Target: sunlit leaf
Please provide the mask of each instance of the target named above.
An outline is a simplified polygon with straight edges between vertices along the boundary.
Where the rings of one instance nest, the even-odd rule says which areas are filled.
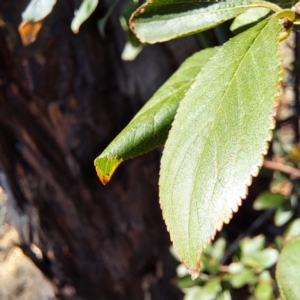
[[[287,201],[284,203],[276,209],[274,216],[274,222],[276,226],[281,226],[288,222],[292,217],[294,213],[293,208],[290,201]]]
[[[255,253],[263,249],[265,245],[265,236],[261,234],[253,238],[251,238],[247,237],[241,240],[239,245],[241,253],[241,258],[253,255]]]
[[[223,291],[220,295],[219,293],[217,300],[232,300],[231,295],[229,290],[227,290]]]
[[[37,22],[45,18],[52,10],[56,2],[56,0],[31,0],[25,10],[22,14],[22,20],[25,21],[29,22],[30,21]]]
[[[35,22],[31,21],[27,21],[21,23],[18,29],[20,34],[21,39],[24,46],[27,46],[35,41],[40,30],[42,26],[42,22],[40,21]]]
[[[24,46],[27,46],[35,41],[40,30],[42,26],[42,22],[45,17],[51,12],[57,0],[32,0],[28,5],[25,10],[22,14],[22,23],[20,24],[18,29],[20,34],[21,39]]]
[[[255,299],[266,300],[270,300],[274,299],[273,294],[273,289],[271,284],[267,282],[263,282],[261,283],[257,283],[259,284],[255,287],[254,294]]]
[[[254,276],[253,271],[249,268],[242,268],[239,273],[234,273],[230,281],[233,287],[236,288],[240,288],[247,284],[252,277]]]
[[[163,153],[160,176],[160,201],[164,216],[174,247],[194,279],[199,273],[201,252],[214,237],[216,232],[221,229],[224,222],[228,222],[241,203],[241,199],[247,196],[247,186],[258,172],[263,160],[263,155],[267,150],[267,142],[271,137],[270,129],[274,127],[273,115],[278,93],[277,86],[281,77],[280,73],[277,36],[280,26],[275,18],[269,18],[227,42],[204,67],[180,104]]]
[[[184,300],[199,300],[199,299],[203,300],[207,300],[216,299],[217,295],[221,292],[222,289],[219,278],[214,277],[216,278],[213,278],[209,281],[202,287],[197,287],[187,290],[187,294],[185,295]]]
[[[241,14],[251,7],[260,7],[262,2],[258,2],[254,0],[229,0],[219,1],[177,0],[151,0],[142,5],[132,16],[130,23],[131,28],[142,42],[153,43],[165,41],[203,31],[214,27]]]
[[[122,132],[117,136],[95,161],[96,170],[100,179],[104,184],[108,182],[117,167],[122,161],[133,158],[150,151],[165,142],[180,101],[193,83],[197,75],[209,59],[217,52],[217,48],[211,48],[199,52],[187,59],[173,75],[154,95],[138,113]]]
[[[252,8],[243,13],[236,17],[231,26],[230,25],[230,30],[236,33],[237,33],[246,29],[255,23],[261,20],[267,16],[270,12],[270,9],[262,7],[258,7],[256,8]]]
[[[78,33],[79,29],[83,22],[85,22],[90,16],[93,13],[97,6],[99,1],[97,0],[83,0],[82,4],[81,5],[77,11],[75,11],[75,16],[72,21],[71,26],[71,28],[74,33]]]
[[[294,237],[300,235],[300,218],[296,218],[298,219],[293,220],[288,226],[283,235],[285,241],[286,241],[292,237]]]
[[[259,266],[263,269],[265,269],[269,268],[274,265],[277,261],[278,257],[278,251],[275,249],[263,249],[262,251],[252,254],[251,257],[256,263]],[[255,266],[254,264],[253,266]]]
[[[259,195],[255,200],[253,204],[253,208],[257,210],[269,209],[272,208],[276,207],[282,203],[283,203],[285,199],[283,195],[279,194],[275,194],[267,191]]]
[[[281,295],[284,300],[295,300],[299,299],[300,291],[300,286],[299,282],[300,274],[300,237],[290,240],[284,247],[279,256],[276,271],[276,277],[280,292]]]

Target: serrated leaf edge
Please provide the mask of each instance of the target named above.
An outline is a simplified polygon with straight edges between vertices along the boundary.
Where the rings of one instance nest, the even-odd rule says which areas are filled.
[[[283,78],[283,71],[280,63],[277,67],[278,71],[279,79],[276,85],[276,91],[274,95],[274,103],[272,111],[270,115],[270,119],[271,123],[268,129],[269,133],[269,137],[265,141],[265,145],[261,152],[261,160],[256,167],[254,166],[255,170],[250,173],[248,182],[245,183],[245,191],[243,195],[240,195],[235,207],[231,209],[231,215],[225,220],[219,222],[216,226],[216,228],[210,239],[207,243],[203,248],[199,250],[196,263],[196,267],[195,269],[188,266],[183,259],[181,254],[177,250],[174,244],[173,245],[174,249],[181,261],[185,266],[191,276],[192,280],[194,280],[198,277],[201,270],[201,259],[202,253],[211,243],[215,238],[216,234],[221,231],[224,225],[229,223],[233,216],[233,213],[237,212],[239,208],[242,204],[242,200],[246,198],[248,194],[248,189],[252,182],[253,178],[257,176],[263,164],[264,158],[268,151],[269,147],[269,143],[271,140],[273,135],[272,131],[275,127],[276,123],[275,117],[277,112],[277,108],[279,105],[279,97],[281,86],[281,82]],[[169,233],[171,242],[173,243],[172,235],[170,229],[165,222],[167,230]],[[163,218],[165,221],[164,210],[162,205],[160,201],[160,206],[162,213]],[[279,37],[277,39],[279,48]],[[282,57],[278,54],[280,58]],[[179,105],[181,105],[181,101]]]

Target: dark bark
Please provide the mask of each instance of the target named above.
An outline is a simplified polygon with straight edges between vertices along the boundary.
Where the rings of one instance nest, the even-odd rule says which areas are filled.
[[[155,151],[123,165],[105,188],[99,181],[93,166],[93,161],[143,104],[172,73],[186,57],[198,49],[197,41],[193,37],[161,45],[147,46],[134,62],[124,62],[119,58],[126,38],[119,24],[119,13],[122,3],[117,7],[107,25],[106,38],[101,38],[96,27],[97,20],[105,14],[110,2],[102,0],[93,16],[82,26],[78,35],[74,35],[70,29],[74,8],[78,6],[78,1],[58,0],[53,11],[45,20],[37,41],[26,48],[22,46],[17,29],[27,1],[7,1],[0,3],[0,19],[5,23],[0,26],[0,167],[6,178],[6,188],[9,193],[9,221],[15,225],[21,237],[23,249],[54,283],[60,295],[72,294],[72,287],[82,299],[181,299],[181,293],[170,283],[175,271],[176,263],[169,253],[169,236],[164,225],[158,202],[158,178],[160,151]],[[43,252],[43,261],[35,259],[29,247],[33,242]]]

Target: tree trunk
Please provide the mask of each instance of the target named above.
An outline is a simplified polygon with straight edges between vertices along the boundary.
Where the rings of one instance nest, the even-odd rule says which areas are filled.
[[[119,24],[119,16],[122,3],[117,6],[106,27],[106,37],[102,39],[97,30],[97,20],[104,16],[112,1],[101,0],[95,12],[82,26],[77,36],[71,32],[70,26],[74,11],[81,1],[61,0],[57,2],[52,13],[45,19],[37,40],[27,47],[23,47],[17,29],[21,21],[21,14],[29,1],[6,1],[0,2],[0,50],[0,167],[6,178],[2,183],[9,194],[8,219],[17,229],[20,235],[23,249],[55,284],[60,297],[75,294],[84,299],[168,299],[181,299],[183,295],[172,285],[171,280],[175,275],[176,262],[169,253],[170,242],[158,203],[158,180],[160,151],[155,151],[122,165],[108,186],[102,186],[94,170],[93,161],[134,115],[162,83],[166,80],[185,58],[199,48],[197,40],[192,37],[163,44],[145,47],[134,62],[123,62],[120,57],[125,41],[125,35]],[[30,247],[34,244],[42,251],[43,259],[36,258]]]

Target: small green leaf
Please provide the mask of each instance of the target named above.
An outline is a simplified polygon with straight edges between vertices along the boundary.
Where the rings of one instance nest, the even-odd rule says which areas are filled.
[[[220,238],[214,242],[212,246],[212,248],[210,253],[212,257],[216,259],[218,261],[220,261],[224,254],[226,247],[226,240],[224,238]]]
[[[207,30],[216,26],[239,15],[248,9],[254,7],[259,7],[267,2],[251,0],[225,0],[220,2],[191,0],[187,1],[177,0],[151,0],[142,5],[132,16],[130,22],[131,29],[135,32],[137,36],[142,42],[153,43],[166,41],[172,39],[177,38]]]
[[[238,262],[234,262],[230,264],[228,268],[228,272],[231,274],[237,274],[242,272],[245,268],[246,267],[242,264],[244,263]]]
[[[231,26],[230,25],[230,30],[236,33],[240,32],[250,27],[259,21],[263,19],[270,13],[270,9],[262,7],[258,7],[256,8],[252,8],[243,13],[236,17]]]
[[[272,278],[269,271],[267,270],[263,271],[259,276],[259,282],[269,283],[269,284],[272,282]]]
[[[283,195],[279,194],[275,194],[268,191],[259,195],[255,200],[253,204],[253,208],[256,210],[260,210],[269,209],[276,207],[282,203],[283,203],[285,199]]]
[[[255,286],[254,297],[255,299],[264,300],[272,300],[274,299],[273,294],[273,289],[271,284],[267,282],[261,282],[263,283],[258,283],[256,287]]]
[[[292,237],[300,235],[300,218],[296,218],[298,219],[293,220],[288,226],[283,235],[284,241],[286,241]]]
[[[45,18],[52,10],[56,2],[56,0],[46,0],[48,1],[40,0],[31,0],[25,10],[22,14],[22,20],[28,22],[30,21],[37,22]]]
[[[224,222],[228,222],[241,203],[241,198],[246,198],[247,188],[253,176],[257,175],[267,149],[267,142],[271,137],[270,131],[274,126],[273,120],[275,99],[278,95],[277,85],[281,78],[277,36],[280,28],[277,20],[273,17],[259,23],[254,27],[227,42],[203,68],[196,80],[181,102],[168,137],[161,162],[160,191],[160,201],[166,224],[169,230],[174,247],[194,279],[199,275],[201,252],[214,237],[216,232],[221,229]]]
[[[300,293],[300,286],[299,282],[300,274],[300,237],[290,240],[284,247],[280,254],[276,269],[276,277],[281,296],[285,300],[298,300]]]
[[[103,184],[106,184],[110,179],[118,165],[124,160],[130,159],[143,154],[152,150],[165,142],[178,107],[179,103],[187,91],[193,83],[197,75],[210,58],[216,53],[218,48],[211,48],[199,52],[188,58],[172,76],[153,96],[138,113],[122,132],[118,135],[95,161],[96,170],[99,177]]]
[[[281,226],[288,222],[292,217],[294,213],[292,205],[290,201],[286,201],[280,206],[276,209],[274,216],[274,222],[276,226]]]
[[[217,300],[232,300],[231,295],[229,290],[227,290],[223,291],[220,295],[219,293]]]
[[[241,272],[235,273],[234,273],[230,281],[233,287],[236,288],[240,288],[247,284],[251,279],[254,275],[252,270],[248,268],[244,268],[239,271]]]
[[[83,22],[85,22],[90,16],[93,13],[97,6],[99,1],[97,0],[83,0],[82,4],[81,5],[77,11],[75,12],[75,16],[72,21],[71,26],[71,28],[74,33],[78,33],[79,29]]]
[[[257,253],[254,253],[251,257],[257,264],[259,266],[263,269],[265,269],[269,268],[274,265],[277,261],[278,257],[278,251],[275,249],[265,249]]]
[[[206,283],[203,287],[195,287],[187,290],[186,297],[185,295],[184,300],[200,300],[198,299],[205,300],[209,300],[216,299],[217,295],[221,292],[222,289],[220,281],[218,278],[212,278],[211,280]]]
[[[253,238],[246,237],[240,241],[239,246],[241,250],[241,258],[253,255],[255,253],[263,249],[265,245],[265,239],[264,235],[261,234]]]

